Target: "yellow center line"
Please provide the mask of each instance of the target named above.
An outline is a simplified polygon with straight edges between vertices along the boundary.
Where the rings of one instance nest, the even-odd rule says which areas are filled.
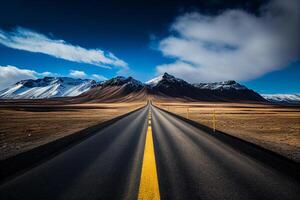
[[[156,163],[155,158],[153,141],[151,123],[151,110],[149,113],[148,122],[148,126],[146,138],[146,142],[144,151],[144,155],[142,169],[140,184],[139,189],[138,199],[141,200],[159,200],[160,198],[158,179],[156,168]]]

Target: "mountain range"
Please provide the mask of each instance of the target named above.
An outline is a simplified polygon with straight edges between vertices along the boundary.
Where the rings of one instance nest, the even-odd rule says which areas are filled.
[[[96,81],[87,79],[77,79],[66,77],[43,77],[45,78],[35,80],[31,79],[25,80],[20,81],[9,87],[1,91],[0,92],[0,99],[38,99],[58,97],[67,97],[76,96],[91,89],[93,87],[97,85]]]
[[[289,104],[300,104],[300,94],[262,94],[263,97],[267,100],[274,103]]]
[[[32,80],[32,79],[20,81],[13,85],[1,91],[0,92],[0,99],[41,99],[59,97],[65,97],[64,100],[70,102],[76,103],[85,102],[92,102],[129,101],[153,99],[160,99],[194,101],[230,101],[235,102],[239,101],[248,102],[277,102],[286,103],[289,101],[281,101],[273,100],[275,97],[266,96],[262,96],[256,92],[234,81],[229,81],[209,83],[203,83],[191,84],[183,80],[166,73],[144,83],[143,83],[131,77],[127,77],[127,78],[120,76],[102,82],[98,82],[88,79],[78,79],[66,77],[45,77],[40,79]]]

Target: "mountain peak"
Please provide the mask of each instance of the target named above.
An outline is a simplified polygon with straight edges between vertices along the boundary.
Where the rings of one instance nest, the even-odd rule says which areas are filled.
[[[233,85],[237,83],[235,80],[227,80],[229,81],[224,81],[221,83],[228,85]]]
[[[144,86],[143,83],[142,83],[139,81],[130,76],[126,78],[122,76],[117,76],[117,77],[110,79],[106,81],[101,85],[106,86],[121,86],[127,84],[125,85],[130,85],[139,87]]]
[[[175,85],[189,86],[187,87],[191,86],[190,84],[183,80],[175,77],[176,76],[171,75],[166,72],[164,74],[154,78],[146,82],[146,85],[150,86],[151,88],[156,87],[170,87],[172,85],[177,86]]]
[[[165,72],[162,77],[164,79],[174,79],[175,77],[174,76],[169,74],[166,72]]]

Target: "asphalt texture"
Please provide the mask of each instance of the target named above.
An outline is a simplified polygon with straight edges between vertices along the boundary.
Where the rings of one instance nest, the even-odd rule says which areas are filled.
[[[190,199],[188,200],[198,199],[221,200],[226,199],[235,200],[252,199],[250,200],[263,199],[277,200],[299,199],[300,195],[300,188],[299,179],[278,170],[272,166],[268,165],[241,151],[223,142],[216,137],[193,126],[161,110],[154,108],[152,114],[152,126],[160,190],[161,199],[179,200]],[[259,156],[269,156],[267,151],[265,155],[256,155]],[[285,165],[285,163],[280,164]]]
[[[0,200],[15,199],[29,200],[66,199],[95,199],[100,200],[121,199],[137,199],[138,195],[148,121],[148,110],[152,109],[152,130],[159,189],[161,199],[176,200],[196,200],[250,199],[295,200],[300,198],[300,184],[299,177],[286,172],[291,163],[259,150],[249,148],[247,153],[239,147],[245,143],[234,142],[240,145],[231,145],[216,136],[202,130],[185,121],[178,118],[149,104],[145,107],[123,118],[65,151],[35,167],[11,179],[0,186]],[[263,162],[265,156],[268,162]]]

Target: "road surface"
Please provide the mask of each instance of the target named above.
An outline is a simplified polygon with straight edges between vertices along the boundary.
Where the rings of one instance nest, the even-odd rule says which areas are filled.
[[[300,186],[298,181],[289,176],[283,174],[273,168],[234,148],[205,132],[167,113],[157,109],[153,109],[153,119],[152,124],[153,128],[155,152],[156,154],[161,199],[228,199],[268,199],[277,200],[298,199],[300,196]]]
[[[176,117],[149,104],[145,107],[125,117],[55,157],[4,183],[0,187],[0,200],[13,199],[31,200],[38,199],[124,199],[130,200],[139,198],[150,199],[187,199],[191,200],[196,199],[266,199],[279,200],[298,199],[300,195],[300,188],[299,177],[293,177],[293,173],[286,173],[286,167],[291,164],[286,161],[271,157],[268,152],[259,154],[257,158],[244,152],[238,146],[232,146],[216,137],[199,129]],[[264,155],[269,162],[261,162]],[[275,166],[279,163],[283,170]]]

